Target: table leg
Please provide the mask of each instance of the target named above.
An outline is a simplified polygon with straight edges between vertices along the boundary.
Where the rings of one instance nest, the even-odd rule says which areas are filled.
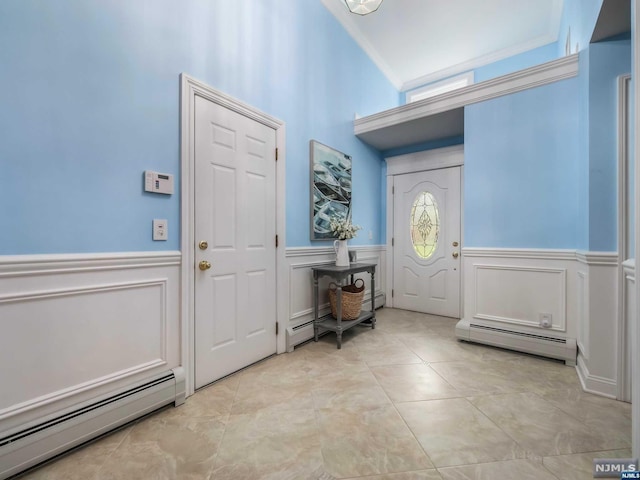
[[[318,335],[319,331],[318,324],[319,306],[318,305],[319,301],[318,294],[318,278],[314,273],[313,290],[313,315],[314,341],[317,342],[318,340]]]
[[[375,270],[374,268],[371,272],[371,304],[372,316],[371,320],[372,324],[372,329],[375,329],[376,322],[375,313]]]
[[[337,337],[337,348],[341,350],[342,340],[342,292],[342,284],[336,286],[336,313],[337,329],[336,333]]]

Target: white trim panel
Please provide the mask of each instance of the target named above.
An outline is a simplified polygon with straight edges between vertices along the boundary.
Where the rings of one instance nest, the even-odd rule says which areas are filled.
[[[0,327],[4,334],[0,338],[0,361],[2,365],[14,365],[20,368],[4,369],[0,379],[3,385],[12,385],[0,394],[0,429],[4,430],[134,382],[148,375],[180,366],[179,282],[180,256],[178,252],[143,252],[87,255],[49,255],[0,257]]]
[[[491,265],[474,263],[472,288],[475,292],[473,303],[472,318],[495,321],[500,323],[540,328],[539,315],[543,313],[551,315],[551,327],[543,329],[558,332],[566,332],[566,269],[559,269],[510,265]]]
[[[576,370],[582,387],[585,392],[616,399],[617,391],[617,386],[615,381],[607,378],[595,376],[590,374],[584,358],[579,355],[577,361]]]
[[[396,156],[386,158],[387,170],[387,177],[391,176],[445,168],[464,165],[464,145],[455,145],[457,146],[448,147]]]

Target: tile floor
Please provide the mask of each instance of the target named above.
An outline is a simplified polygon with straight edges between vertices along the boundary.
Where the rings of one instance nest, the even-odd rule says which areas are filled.
[[[25,480],[123,479],[302,480],[359,479],[363,480],[570,479],[591,479],[592,458],[630,457],[631,405],[583,393],[574,368],[548,360],[454,340],[454,320],[391,309],[378,310],[378,328],[356,327],[345,334],[343,350],[336,350],[334,334],[296,348],[293,353],[275,356],[197,392],[182,407],[165,409],[21,477]]]

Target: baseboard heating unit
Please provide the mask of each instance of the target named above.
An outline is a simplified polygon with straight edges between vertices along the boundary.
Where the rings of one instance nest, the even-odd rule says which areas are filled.
[[[456,324],[456,337],[462,340],[495,346],[503,348],[563,360],[567,366],[576,366],[577,349],[576,340],[572,338],[555,337],[511,328],[502,328],[463,319]]]
[[[7,431],[0,431],[0,479],[5,479],[114,429],[166,405],[173,403],[177,406],[185,402],[185,377],[183,368],[177,368],[151,377],[113,392],[79,404]]]

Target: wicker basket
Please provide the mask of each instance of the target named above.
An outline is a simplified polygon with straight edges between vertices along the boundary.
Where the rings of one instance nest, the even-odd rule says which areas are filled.
[[[362,302],[364,295],[365,288],[363,279],[357,279],[354,283],[342,287],[342,320],[354,320],[359,317],[362,307]],[[337,296],[336,292],[337,286],[334,282],[329,285],[329,300],[331,308],[331,313],[334,318],[337,318]]]

